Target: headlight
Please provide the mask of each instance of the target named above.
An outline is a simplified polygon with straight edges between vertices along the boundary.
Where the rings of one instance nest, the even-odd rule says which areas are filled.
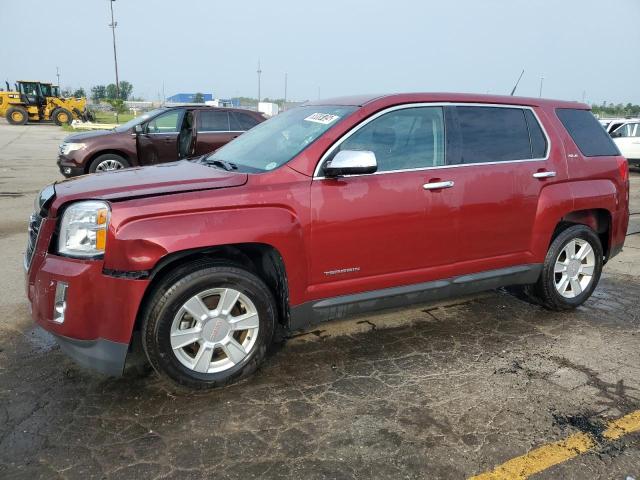
[[[74,151],[79,150],[85,148],[86,145],[83,143],[62,143],[60,146],[60,152],[65,155],[66,155]]]
[[[105,250],[106,237],[110,216],[110,208],[106,202],[98,201],[84,201],[75,203],[67,207],[62,217],[58,239],[58,253],[78,258],[95,257],[103,254]]]

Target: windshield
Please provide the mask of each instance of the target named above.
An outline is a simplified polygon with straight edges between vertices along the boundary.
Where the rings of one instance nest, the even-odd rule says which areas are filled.
[[[144,113],[119,126],[114,129],[119,132],[123,132],[132,128],[136,125],[140,124],[154,116],[167,110],[165,109],[156,109]]]
[[[354,111],[357,107],[347,106],[301,106],[282,113],[248,131],[233,141],[205,158],[209,161],[219,161],[231,163],[240,170],[260,172],[272,170],[281,166],[292,159],[329,129]]]

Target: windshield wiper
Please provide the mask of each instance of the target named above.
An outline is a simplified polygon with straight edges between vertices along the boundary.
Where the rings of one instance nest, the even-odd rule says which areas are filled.
[[[207,157],[206,156],[203,160],[207,165],[211,165],[223,168],[225,170],[230,171],[237,170],[238,168],[236,164],[223,160]]]

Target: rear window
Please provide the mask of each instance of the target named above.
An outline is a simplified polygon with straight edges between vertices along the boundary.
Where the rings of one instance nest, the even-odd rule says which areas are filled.
[[[230,112],[230,117],[231,127],[230,127],[232,131],[245,131],[250,129],[259,123],[257,119],[248,114],[240,112]]]
[[[609,135],[589,110],[570,109],[556,109],[555,110],[558,117],[583,155],[588,157],[607,156],[616,156],[620,154],[616,146]]]
[[[523,110],[519,108],[457,106],[456,111],[459,122],[462,141],[462,163],[482,163],[520,160],[532,158],[531,146],[527,124]]]

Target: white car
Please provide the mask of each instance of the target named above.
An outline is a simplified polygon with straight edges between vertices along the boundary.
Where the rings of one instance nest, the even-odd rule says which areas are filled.
[[[631,165],[640,166],[640,119],[636,119],[632,120],[628,120],[616,126],[614,125],[612,129],[608,130],[610,134],[623,156],[626,157]]]

